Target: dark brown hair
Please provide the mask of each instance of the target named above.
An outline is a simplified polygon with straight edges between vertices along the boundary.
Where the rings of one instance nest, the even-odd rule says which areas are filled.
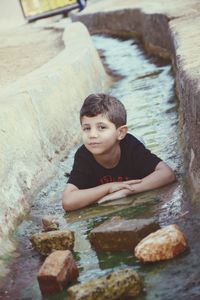
[[[97,94],[92,94],[90,95],[85,99],[80,111],[80,123],[81,121],[83,116],[91,117],[96,116],[99,114],[105,115],[116,127],[117,128],[121,126],[126,124],[127,119],[126,110],[124,106],[118,99],[113,96],[101,93]]]

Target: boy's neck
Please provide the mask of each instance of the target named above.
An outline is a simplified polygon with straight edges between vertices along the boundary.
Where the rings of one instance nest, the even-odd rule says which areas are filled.
[[[95,160],[101,165],[105,168],[110,169],[116,167],[119,162],[121,155],[121,149],[119,143],[114,147],[114,148],[109,151],[109,153],[107,153],[99,155],[94,155]]]

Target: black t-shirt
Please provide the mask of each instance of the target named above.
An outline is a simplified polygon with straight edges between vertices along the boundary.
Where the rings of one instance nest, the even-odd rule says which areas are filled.
[[[116,182],[129,180],[134,179],[141,179],[153,172],[158,163],[162,160],[145,148],[145,147],[142,143],[131,134],[127,134],[124,139],[120,141],[121,155],[118,165],[113,168],[109,169],[105,168],[98,163],[94,158],[92,154],[88,151],[83,144],[77,151],[75,155],[74,163],[72,171],[69,178],[68,182],[74,185],[80,189],[84,189],[94,187],[105,183],[112,182]]]

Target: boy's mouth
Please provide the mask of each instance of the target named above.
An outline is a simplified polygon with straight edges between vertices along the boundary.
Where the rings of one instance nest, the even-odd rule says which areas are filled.
[[[101,143],[93,142],[88,144],[90,145],[88,146],[93,146],[91,147],[95,146],[94,147],[99,145]]]

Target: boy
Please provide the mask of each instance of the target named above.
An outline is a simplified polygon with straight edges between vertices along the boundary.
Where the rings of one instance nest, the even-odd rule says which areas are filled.
[[[124,105],[115,97],[103,94],[91,94],[85,100],[80,111],[80,120],[82,131],[83,144],[76,152],[72,171],[63,194],[62,202],[63,208],[67,211],[78,209],[89,205],[96,202],[101,202],[121,198],[130,195],[158,188],[175,181],[175,175],[171,168],[155,155],[150,152],[143,144],[132,135],[127,133],[128,129],[126,122],[126,111]]]

